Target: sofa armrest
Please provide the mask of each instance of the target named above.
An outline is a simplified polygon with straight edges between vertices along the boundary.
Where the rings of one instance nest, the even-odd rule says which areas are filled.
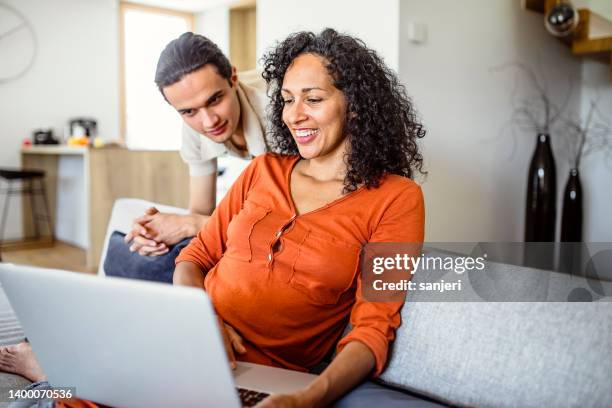
[[[115,200],[108,225],[101,257],[99,264],[98,273],[99,276],[105,276],[104,263],[110,237],[115,230],[124,233],[129,232],[134,219],[144,214],[145,210],[150,207],[154,206],[161,212],[166,212],[180,214],[188,214],[188,210],[186,209],[159,204],[140,199],[126,198]]]

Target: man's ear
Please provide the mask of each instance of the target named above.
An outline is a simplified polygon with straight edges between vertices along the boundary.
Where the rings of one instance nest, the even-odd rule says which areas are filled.
[[[232,87],[236,87],[235,86],[237,83],[237,71],[235,66],[232,66],[232,74],[230,80]]]

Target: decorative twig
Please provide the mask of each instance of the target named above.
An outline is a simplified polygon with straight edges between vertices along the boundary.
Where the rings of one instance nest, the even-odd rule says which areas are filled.
[[[560,115],[567,106],[571,97],[572,87],[568,90],[561,108],[553,103],[548,94],[548,85],[544,79],[541,80],[533,69],[523,63],[515,62],[492,68],[492,71],[504,71],[510,69],[517,69],[518,71],[515,83],[515,87],[511,95],[511,100],[513,107],[512,118],[518,128],[525,131],[550,134],[554,123],[560,119]],[[534,91],[534,94],[527,98],[517,98],[518,90],[522,82],[519,77],[527,78],[528,83]]]
[[[561,144],[565,146],[568,153],[571,166],[578,169],[584,158],[595,152],[603,151],[606,155],[606,159],[612,160],[612,127],[607,118],[599,108],[599,95],[591,101],[584,123],[577,112],[566,113],[574,92],[576,81],[570,76],[568,80],[569,85],[562,104],[558,107],[552,100],[548,91],[548,85],[542,72],[541,60],[538,56],[537,67],[539,72],[535,71],[526,64],[518,62],[508,63],[490,69],[494,72],[499,72],[514,68],[517,72],[513,89],[511,93],[512,112],[509,122],[504,125],[500,132],[504,132],[510,128],[513,141],[516,145],[517,131],[533,133],[554,134],[560,136]],[[529,97],[519,97],[519,91],[526,80],[533,92]]]
[[[559,133],[563,136],[569,152],[570,164],[574,168],[579,169],[583,159],[593,153],[602,151],[609,154],[612,152],[612,128],[598,107],[599,102],[599,98],[590,101],[590,105],[584,123],[580,119],[575,116],[565,118],[563,128]]]

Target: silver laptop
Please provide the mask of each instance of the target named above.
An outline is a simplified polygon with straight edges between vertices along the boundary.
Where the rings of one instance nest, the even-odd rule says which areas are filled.
[[[77,397],[116,407],[194,407],[198,406],[239,407],[243,404],[249,405],[272,393],[290,393],[304,387],[314,379],[315,375],[248,363],[239,363],[236,371],[230,369],[211,303],[203,290],[157,283],[115,278],[106,278],[65,271],[0,264],[0,281],[41,365],[53,387],[74,387]]]

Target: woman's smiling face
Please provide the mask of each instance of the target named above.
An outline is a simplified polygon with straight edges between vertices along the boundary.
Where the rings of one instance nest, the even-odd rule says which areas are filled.
[[[306,159],[321,158],[331,154],[344,153],[346,136],[344,132],[344,125],[346,121],[346,100],[343,93],[334,86],[326,67],[327,61],[318,55],[310,54],[302,54],[295,59],[287,70],[284,76],[281,93],[284,101],[283,116],[283,121],[290,131],[297,145],[300,155]]]

